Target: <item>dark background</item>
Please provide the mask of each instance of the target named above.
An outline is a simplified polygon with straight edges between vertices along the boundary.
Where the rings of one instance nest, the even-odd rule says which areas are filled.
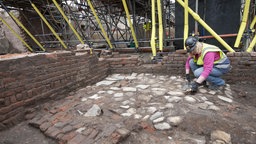
[[[218,34],[231,34],[238,33],[240,25],[240,13],[241,1],[239,0],[199,0],[198,7],[198,13],[202,20],[203,20]],[[178,38],[183,38],[184,28],[184,8],[177,2],[176,1],[175,8],[175,37]],[[189,14],[189,34],[192,34],[194,32],[195,22],[194,18]],[[222,49],[225,49],[218,41],[213,38],[214,39],[202,39],[204,42],[218,46]],[[198,28],[199,36],[207,36],[212,35],[198,23]],[[232,37],[230,38],[223,38],[233,49],[234,47],[234,42],[235,44],[236,37]],[[176,50],[177,49],[182,49],[183,47],[183,40],[178,40],[180,41],[175,41]],[[195,11],[195,4],[196,0],[190,0],[189,3],[189,7]]]

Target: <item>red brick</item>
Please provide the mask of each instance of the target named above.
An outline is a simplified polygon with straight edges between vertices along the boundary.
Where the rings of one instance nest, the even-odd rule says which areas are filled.
[[[73,126],[76,130],[77,129],[84,126],[84,124],[82,123],[78,123]]]
[[[66,125],[62,130],[63,133],[67,133],[73,130],[74,128],[72,126],[68,125]]]
[[[57,136],[57,135],[62,133],[60,129],[59,131],[59,129],[54,127],[49,127],[51,128],[48,128],[46,132],[44,133],[50,137],[54,138],[55,140]]]
[[[26,99],[24,102],[25,105],[29,105],[32,104],[38,100],[38,98],[36,97],[31,97],[33,98]]]
[[[63,133],[59,133],[56,137],[57,141],[58,139],[60,143],[61,141],[60,142],[61,138],[65,135]]]
[[[81,133],[86,136],[90,134],[93,130],[92,128],[88,128],[86,129]]]
[[[63,135],[65,136],[61,137],[61,141],[67,142],[67,141],[72,139],[77,133],[74,131],[71,132]]]
[[[5,105],[5,99],[4,98],[0,98],[0,105],[1,107]]]
[[[155,132],[155,130],[149,123],[144,122],[140,123],[140,124],[144,130],[145,129],[147,131],[153,133],[151,132]]]
[[[19,93],[17,94],[16,95],[16,99],[19,101],[21,101],[23,98],[24,93]]]
[[[10,102],[13,103],[17,102],[16,97],[15,96],[11,96],[10,98]]]
[[[4,101],[6,107],[7,106],[11,104],[10,97],[6,97]]]
[[[30,98],[33,97],[33,90],[28,90],[27,92],[27,96]]]
[[[3,93],[3,97],[8,97],[16,94],[15,93],[13,90],[8,90],[10,91],[7,91]]]
[[[52,108],[49,112],[52,114],[56,114],[57,112],[57,110],[53,109]]]
[[[26,114],[25,117],[26,120],[29,120],[34,118],[36,114],[34,113],[29,113],[31,114]]]
[[[5,114],[11,111],[16,108],[20,107],[21,106],[25,104],[23,103],[25,102],[21,101],[10,105],[6,107],[0,108],[0,114]]]
[[[233,57],[234,56],[234,52],[228,52],[226,55],[229,57]]]
[[[83,141],[86,137],[85,136],[78,133],[77,132],[75,137],[73,137],[69,142],[68,140],[68,144],[78,144]]]
[[[11,83],[16,81],[16,79],[15,78],[5,77],[7,78],[3,78],[3,84],[6,84]]]
[[[121,141],[122,136],[118,133],[114,132],[115,133],[112,133],[110,140],[113,144],[116,144]]]
[[[114,113],[111,117],[111,119],[115,120],[116,121],[120,120],[121,119],[123,118],[119,115],[115,114]]]
[[[50,127],[53,125],[49,122],[45,122],[41,125],[40,126],[40,130],[44,132],[45,131]]]
[[[98,135],[99,131],[95,129],[93,129],[93,130],[89,136],[89,139],[93,139]]]

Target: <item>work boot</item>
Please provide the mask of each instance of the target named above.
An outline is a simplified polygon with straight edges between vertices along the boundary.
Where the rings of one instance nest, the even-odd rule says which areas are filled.
[[[209,85],[209,87],[208,88],[212,90],[224,90],[225,86],[226,85],[219,85],[221,86],[215,85]]]

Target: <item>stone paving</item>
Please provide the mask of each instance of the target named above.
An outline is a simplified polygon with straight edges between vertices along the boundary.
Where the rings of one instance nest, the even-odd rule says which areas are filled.
[[[114,74],[99,82],[94,85],[83,88],[75,92],[71,92],[66,98],[45,103],[29,123],[33,126],[38,128],[46,135],[59,141],[59,143],[78,144],[101,144],[126,143],[127,139],[137,138],[146,139],[141,142],[146,144],[167,143],[173,144],[178,143],[191,143],[204,144],[210,141],[213,143],[231,143],[231,138],[230,134],[224,131],[212,129],[211,132],[210,140],[203,135],[197,135],[186,132],[174,132],[176,128],[180,126],[186,119],[186,115],[191,114],[191,111],[199,113],[205,113],[205,115],[213,116],[217,113],[222,113],[222,111],[235,102],[232,95],[232,92],[228,83],[223,91],[214,91],[200,86],[198,94],[192,95],[185,95],[182,88],[185,83],[184,78],[179,76],[156,75],[144,73],[141,74],[133,73],[128,75],[122,74]],[[137,134],[141,131],[145,131],[143,134]]]

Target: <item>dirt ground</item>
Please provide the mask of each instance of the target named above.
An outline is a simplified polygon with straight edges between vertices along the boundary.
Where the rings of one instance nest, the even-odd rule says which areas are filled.
[[[30,127],[26,121],[25,121],[8,130],[0,132],[0,144],[57,144],[57,142],[45,136],[37,129],[31,126]]]

